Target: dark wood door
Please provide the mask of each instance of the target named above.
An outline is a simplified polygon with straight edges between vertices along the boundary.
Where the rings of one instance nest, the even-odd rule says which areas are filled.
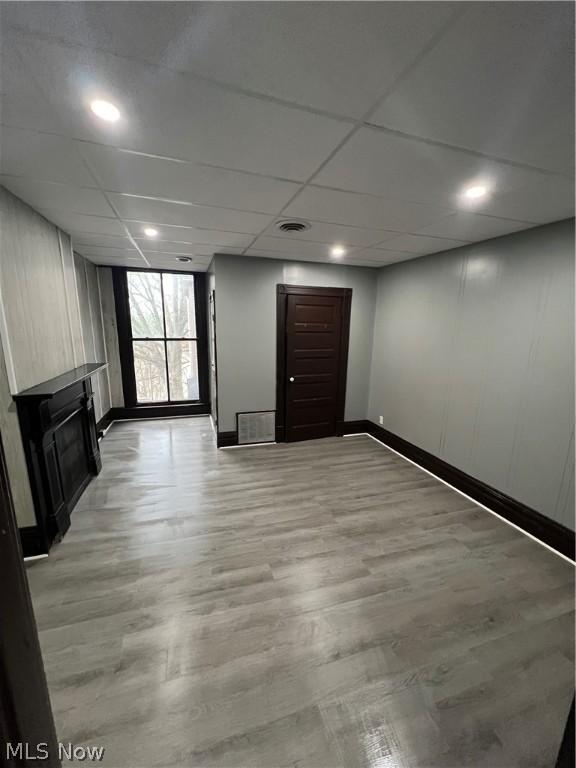
[[[338,434],[343,415],[346,376],[350,294],[349,289],[320,289],[283,286],[287,291],[284,303],[285,365],[280,367],[279,375],[283,377],[285,416],[284,440],[295,441],[326,437]]]
[[[39,765],[55,768],[61,765],[57,749],[57,740],[36,626],[27,580],[24,568],[4,455],[0,438],[0,665],[0,764],[15,768],[19,766],[34,765],[35,754]],[[25,759],[19,749],[24,750],[27,744],[32,757]],[[44,746],[49,754],[45,760]],[[37,745],[42,745],[42,751],[37,751]],[[6,747],[11,743],[11,751]]]

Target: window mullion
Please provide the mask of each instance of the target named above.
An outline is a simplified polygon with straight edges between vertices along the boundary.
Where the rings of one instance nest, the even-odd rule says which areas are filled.
[[[168,402],[171,402],[169,371],[168,363],[167,340],[166,317],[164,287],[164,275],[161,273],[160,278],[162,305],[163,323],[164,337],[165,363],[166,378]]]

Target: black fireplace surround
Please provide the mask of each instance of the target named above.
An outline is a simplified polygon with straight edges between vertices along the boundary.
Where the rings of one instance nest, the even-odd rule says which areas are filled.
[[[106,363],[88,363],[15,395],[36,517],[36,525],[19,529],[24,555],[29,556],[47,553],[54,542],[59,541],[69,528],[71,512],[92,477],[100,473],[101,465],[93,403],[93,394],[90,377],[106,366]]]

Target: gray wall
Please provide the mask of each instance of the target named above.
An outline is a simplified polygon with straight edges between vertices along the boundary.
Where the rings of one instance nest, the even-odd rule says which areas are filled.
[[[216,287],[216,325],[217,339],[219,431],[235,430],[235,416],[238,411],[275,410],[276,368],[276,285],[280,283],[353,288],[345,417],[348,420],[363,419],[366,415],[376,287],[376,271],[368,268],[350,267],[333,264],[317,264],[237,256],[217,255],[215,259]]]
[[[87,362],[106,359],[96,268],[73,253],[70,237],[6,190],[0,186],[0,332],[3,354],[0,367],[5,375],[5,388],[0,399],[0,425],[4,442],[8,445],[8,464],[18,521],[21,526],[34,524],[34,519],[27,474],[21,450],[16,447],[21,442],[11,395]],[[107,373],[94,378],[96,418],[109,408],[110,399]]]
[[[384,427],[564,525],[574,528],[574,258],[573,221],[565,221],[435,255],[385,267],[379,272],[368,417],[376,423],[382,415]]]

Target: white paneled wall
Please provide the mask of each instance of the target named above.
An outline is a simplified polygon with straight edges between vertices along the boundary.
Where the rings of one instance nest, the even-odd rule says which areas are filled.
[[[27,477],[11,395],[87,362],[105,362],[107,358],[97,267],[74,254],[70,237],[5,189],[0,187],[1,234],[0,239],[0,329],[5,368],[5,386],[0,402],[0,427],[5,445],[18,518],[20,525],[33,525],[33,515]],[[93,378],[96,419],[100,418],[110,407],[111,401],[108,374],[104,371]]]
[[[574,527],[574,244],[573,219],[384,268],[379,272],[368,417],[376,423],[382,415],[383,427],[568,527]]]

